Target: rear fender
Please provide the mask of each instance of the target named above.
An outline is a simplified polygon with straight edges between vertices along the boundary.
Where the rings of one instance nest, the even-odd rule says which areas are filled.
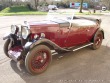
[[[104,34],[104,30],[101,28],[99,28],[95,33],[93,36],[91,41],[93,42],[95,35],[96,34],[99,32],[102,32],[103,34],[103,40],[105,38]]]
[[[95,34],[99,32],[102,32],[103,34],[103,40],[105,38],[104,31],[102,28],[99,28]]]
[[[102,29],[99,30],[103,33],[103,39],[105,39],[104,30]]]

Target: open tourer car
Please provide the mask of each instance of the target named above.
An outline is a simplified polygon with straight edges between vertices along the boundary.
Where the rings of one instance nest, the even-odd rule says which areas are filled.
[[[50,64],[52,60],[52,57],[51,50],[55,50],[57,54],[58,53],[63,53],[72,51],[76,51],[85,47],[89,46],[93,49],[95,50],[99,48],[101,45],[104,38],[104,33],[103,28],[102,30],[100,26],[101,22],[101,19],[97,19],[82,17],[76,16],[72,13],[64,11],[63,12],[56,10],[52,11],[49,11],[48,15],[46,19],[42,21],[37,21],[31,22],[23,21],[25,22],[21,25],[20,26],[16,25],[11,25],[11,33],[7,35],[4,36],[3,39],[6,40],[4,44],[4,52],[6,56],[10,58],[16,62],[23,60],[25,64],[25,66],[28,72],[34,75],[39,74],[43,72],[47,69]]]

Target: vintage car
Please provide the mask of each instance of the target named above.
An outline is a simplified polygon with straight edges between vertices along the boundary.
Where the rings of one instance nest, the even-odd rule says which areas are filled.
[[[101,20],[99,19],[87,18],[83,17],[79,17],[73,16],[75,15],[70,16],[65,13],[64,14],[60,12],[60,13],[61,15],[56,14],[53,13],[53,12],[58,13],[57,11],[52,11],[52,13],[51,15],[47,17],[48,19],[38,22],[39,21],[29,22],[25,21],[21,26],[15,25],[11,25],[11,32],[9,35],[5,35],[2,39],[6,40],[4,46],[4,52],[6,55],[8,57],[17,62],[18,61],[23,60],[25,64],[25,66],[28,72],[34,75],[39,74],[45,71],[50,64],[52,60],[52,57],[51,50],[55,50],[57,53],[61,53],[73,51],[76,51],[82,48],[89,46],[93,49],[95,50],[99,48],[101,45],[104,38],[104,33],[103,29],[100,28]],[[61,17],[62,14],[63,18],[61,18]],[[57,16],[59,17],[56,17]]]

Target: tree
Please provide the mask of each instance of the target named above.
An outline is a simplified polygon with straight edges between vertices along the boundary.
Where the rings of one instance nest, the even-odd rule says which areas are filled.
[[[106,6],[110,11],[110,0],[101,0],[102,5]]]
[[[13,1],[11,0],[9,0],[10,6],[14,5],[13,4]]]
[[[83,13],[82,11],[83,7],[83,4],[84,0],[81,0],[80,11],[78,12]]]
[[[39,1],[39,0],[35,0],[35,5],[37,11],[39,9],[37,9]]]

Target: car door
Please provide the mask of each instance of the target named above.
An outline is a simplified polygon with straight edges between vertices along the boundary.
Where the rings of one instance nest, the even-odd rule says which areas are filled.
[[[60,48],[61,47],[66,47],[66,44],[65,44],[67,40],[69,32],[69,28],[70,24],[69,22],[67,23],[62,23],[58,24],[60,25],[59,31],[58,29],[58,33],[59,35],[57,40],[58,40]]]
[[[78,45],[84,43],[88,41],[87,38],[87,27],[75,26],[71,25],[70,29],[68,30],[68,34],[65,44],[66,47],[70,47]]]

